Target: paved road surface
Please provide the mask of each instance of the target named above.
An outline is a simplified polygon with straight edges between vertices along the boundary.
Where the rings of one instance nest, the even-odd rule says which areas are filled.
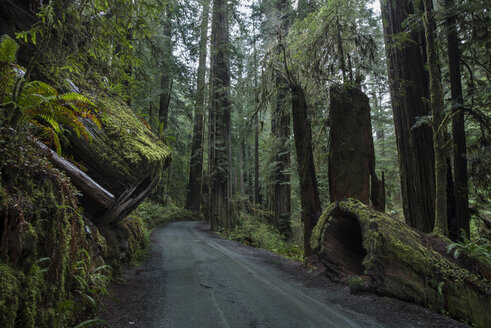
[[[413,305],[388,299],[383,299],[374,295],[361,297],[349,295],[344,287],[333,285],[329,288],[309,285],[309,274],[300,266],[264,251],[221,239],[215,234],[208,231],[206,224],[195,222],[176,222],[155,230],[152,236],[152,249],[149,262],[134,275],[139,281],[130,282],[129,289],[118,296],[125,298],[122,311],[110,314],[113,318],[118,315],[118,320],[113,320],[113,327],[185,328],[256,327],[281,328],[336,327],[340,328],[357,327],[462,327],[458,323]],[[137,314],[124,313],[124,303],[129,303],[134,308],[136,302],[141,302]]]

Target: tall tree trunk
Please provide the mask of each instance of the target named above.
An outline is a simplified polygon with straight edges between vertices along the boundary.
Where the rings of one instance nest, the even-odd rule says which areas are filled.
[[[444,108],[442,88],[440,78],[440,72],[435,38],[436,28],[431,0],[423,0],[425,11],[423,17],[423,22],[425,30],[426,44],[426,49],[428,61],[430,82],[430,94],[432,114],[432,120],[435,160],[435,222],[433,232],[438,235],[448,236],[447,209],[447,199],[446,195],[447,179],[447,167],[445,146],[446,148],[444,116],[443,110]]]
[[[253,194],[254,196],[253,200],[254,204],[262,204],[262,199],[260,190],[259,171],[259,114],[257,108],[259,104],[258,81],[257,53],[256,42],[256,20],[254,15],[253,18],[253,31],[254,71],[254,103],[256,111],[254,117],[255,134],[254,141],[254,190]],[[255,7],[255,0],[254,5]]]
[[[288,99],[288,88],[281,76],[276,76],[276,88],[277,90],[275,110],[272,116],[272,132],[276,140],[274,176],[273,205],[273,223],[278,229],[281,234],[288,238],[291,234],[291,196],[290,175],[286,172],[290,165],[290,152],[289,148],[290,128],[290,113],[287,109]],[[288,20],[289,4],[287,0],[277,0],[275,4],[276,15],[274,19],[279,20],[278,30],[276,32],[279,43],[288,32],[289,24]]]
[[[210,107],[209,152],[209,172],[210,176],[209,189],[209,209],[208,216],[212,230],[222,226],[229,231],[233,228],[233,221],[231,217],[231,192],[230,188],[231,156],[231,130],[231,109],[229,96],[230,82],[229,47],[228,5],[226,0],[213,0],[212,36],[211,41]]]
[[[310,240],[312,230],[316,224],[321,213],[321,208],[318,189],[312,150],[312,140],[311,123],[308,117],[308,110],[304,93],[302,87],[298,85],[291,85],[292,103],[292,109],[293,127],[296,151],[297,164],[300,181],[300,189],[302,213],[302,219],[304,226],[304,257],[312,255]]]
[[[192,145],[190,163],[188,191],[186,202],[186,208],[190,210],[199,211],[201,200],[202,167],[203,165],[203,130],[204,120],[203,113],[205,106],[206,85],[205,81],[206,75],[207,39],[209,16],[210,0],[202,0],[202,14],[200,43],[199,54],[199,60],[197,76],[197,84],[195,110]]]
[[[399,168],[401,180],[401,193],[405,219],[407,224],[423,232],[431,232],[434,224],[434,214],[435,194],[433,137],[431,127],[424,125],[413,129],[417,117],[429,115],[429,107],[424,103],[424,98],[428,99],[428,77],[424,67],[425,63],[424,55],[418,44],[421,37],[417,31],[409,35],[416,42],[410,41],[398,46],[393,38],[399,33],[404,31],[402,24],[414,10],[411,1],[382,0],[381,4],[386,48],[389,80],[399,160]]]
[[[288,100],[287,97],[287,91],[282,83],[282,79],[278,77],[276,83],[278,87],[275,111],[272,118],[272,132],[276,139],[276,149],[274,175],[275,180],[273,198],[273,207],[274,217],[273,215],[274,224],[285,237],[289,237],[291,233],[290,214],[291,216],[291,196],[290,175],[286,172],[290,165],[290,152],[289,148],[290,126],[290,113],[286,108]]]
[[[171,95],[172,87],[173,83],[172,68],[171,60],[172,62],[172,9],[170,3],[165,3],[165,14],[163,26],[163,32],[164,40],[163,44],[164,52],[164,57],[162,61],[161,92],[159,102],[159,117],[160,123],[163,123],[163,128],[166,129],[168,124],[168,118]]]
[[[454,10],[455,0],[445,0],[445,8],[448,14],[446,22],[447,49],[452,103],[452,135],[454,146],[454,189],[456,220],[450,224],[450,236],[454,241],[460,237],[460,229],[464,229],[469,236],[469,223],[468,190],[467,160],[466,151],[466,139],[464,123],[463,102],[459,54],[459,43],[456,25],[456,19]]]

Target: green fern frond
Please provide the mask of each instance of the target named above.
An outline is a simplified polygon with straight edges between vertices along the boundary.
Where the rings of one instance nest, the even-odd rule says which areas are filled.
[[[18,44],[11,37],[7,35],[3,35],[0,40],[0,62],[5,62],[9,64],[12,64],[16,62],[16,55],[19,48]]]

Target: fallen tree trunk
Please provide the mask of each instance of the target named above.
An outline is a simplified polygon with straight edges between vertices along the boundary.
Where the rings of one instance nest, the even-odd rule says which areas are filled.
[[[115,199],[115,197],[87,175],[86,173],[82,171],[72,163],[58,155],[58,154],[39,141],[34,143],[48,154],[48,158],[58,169],[63,170],[73,183],[75,185],[85,194],[91,195],[94,201],[107,208],[111,206]]]
[[[86,177],[77,180],[71,177],[81,175],[72,173],[68,167],[62,168],[72,179],[74,185],[84,193],[81,200],[85,215],[98,226],[115,223],[122,219],[137,207],[160,181],[165,169],[169,164],[171,159],[171,153],[168,147],[143,124],[126,104],[111,98],[96,98],[88,96],[96,104],[102,127],[98,128],[91,120],[84,120],[85,127],[90,134],[91,140],[80,138],[73,134],[67,134],[71,146],[66,150],[75,160],[87,168]],[[87,188],[86,183],[89,176],[100,188]],[[100,196],[102,189],[114,197],[110,201]]]
[[[456,260],[446,252],[447,242],[421,233],[387,214],[375,210],[354,199],[347,199],[342,201],[333,203],[325,210],[313,232],[311,240],[311,248],[325,268],[326,275],[335,280],[347,282],[354,288],[371,290],[378,294],[389,296],[423,305],[437,311],[446,311],[454,318],[474,323],[481,327],[491,327],[491,298],[490,269],[469,258]]]

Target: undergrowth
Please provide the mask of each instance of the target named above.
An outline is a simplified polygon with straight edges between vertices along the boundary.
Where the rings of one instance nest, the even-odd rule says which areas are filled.
[[[453,249],[453,255],[456,260],[460,255],[460,254],[464,254],[490,267],[491,267],[491,242],[489,239],[481,237],[472,239],[468,237],[466,232],[462,229],[461,231],[462,235],[462,240],[459,242],[455,242],[448,245],[447,251],[451,253]]]
[[[301,243],[289,241],[286,241],[282,235],[272,226],[251,215],[244,212],[239,212],[238,223],[234,229],[228,233],[224,232],[220,233],[226,238],[231,240],[240,242],[247,245],[264,249],[272,252],[283,257],[299,261],[303,261],[303,249]]]
[[[144,246],[136,249],[130,262],[131,265],[140,266],[144,261],[149,251],[150,237],[152,231],[157,227],[163,224],[178,221],[192,221],[201,220],[198,213],[181,208],[172,203],[166,206],[150,200],[146,200],[140,204],[136,210],[132,214],[132,216],[136,217],[140,224],[144,240]]]

